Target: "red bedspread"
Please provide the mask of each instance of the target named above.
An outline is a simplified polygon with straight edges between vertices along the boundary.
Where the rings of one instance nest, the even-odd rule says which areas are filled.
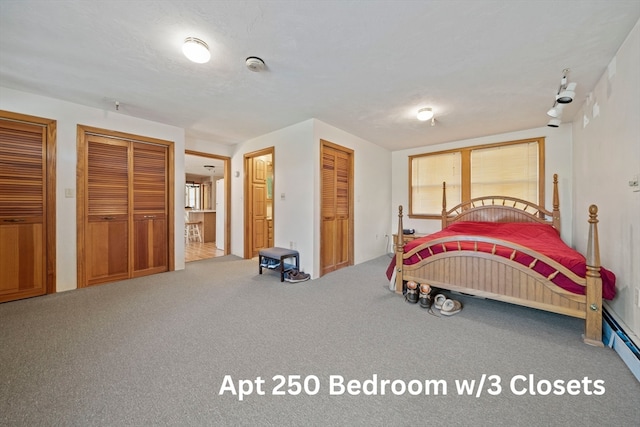
[[[586,261],[584,256],[568,246],[563,242],[554,228],[549,225],[534,223],[509,223],[465,222],[457,222],[434,234],[416,239],[406,244],[404,249],[406,253],[425,242],[439,238],[455,236],[481,236],[499,239],[520,245],[545,255],[569,269],[577,275],[584,278],[586,273]],[[601,273],[603,284],[603,298],[610,300],[615,297],[615,274],[601,267]],[[585,294],[585,288],[577,284],[562,274],[557,274],[552,281],[557,285],[568,291],[578,294]],[[432,256],[426,248],[404,261],[406,265],[414,264],[425,258]],[[532,269],[547,277],[556,271],[545,263],[538,261]],[[534,260],[531,256],[518,252],[513,260],[527,266]],[[514,250],[498,246],[495,254],[509,258]],[[477,251],[491,252],[493,245],[479,243]],[[466,242],[461,245],[462,250],[473,250],[474,246],[473,242]],[[436,245],[430,247],[434,254],[443,252],[442,245]],[[447,250],[458,250],[457,242],[446,246]],[[392,264],[396,265],[394,257]],[[390,266],[389,273],[394,268]]]

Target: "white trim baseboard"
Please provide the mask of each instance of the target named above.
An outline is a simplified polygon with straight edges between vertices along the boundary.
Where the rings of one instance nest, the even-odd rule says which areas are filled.
[[[640,383],[640,348],[637,343],[638,337],[631,333],[627,333],[624,328],[625,324],[618,319],[610,308],[605,306],[603,309],[603,340],[604,344],[613,349],[621,358]]]

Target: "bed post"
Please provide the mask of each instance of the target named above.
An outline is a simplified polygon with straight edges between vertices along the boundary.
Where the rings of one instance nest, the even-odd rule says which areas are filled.
[[[597,225],[598,221],[597,216],[598,209],[596,205],[589,206],[589,224],[588,245],[586,257],[586,312],[584,342],[591,345],[602,347],[602,281],[600,271],[600,264],[599,245]]]
[[[447,223],[446,202],[446,182],[443,181],[443,188],[442,192],[443,196],[442,201],[442,222],[441,227],[442,229],[446,228],[448,224]]]
[[[554,173],[553,178],[553,202],[552,221],[552,225],[558,232],[559,235],[561,231],[560,215],[559,206],[558,181],[558,175]]]
[[[396,263],[395,264],[396,273],[395,280],[395,292],[402,294],[403,288],[403,279],[402,275],[403,259],[404,246],[403,225],[402,219],[403,215],[403,209],[402,205],[399,205],[398,212],[398,229],[396,237],[395,248]]]

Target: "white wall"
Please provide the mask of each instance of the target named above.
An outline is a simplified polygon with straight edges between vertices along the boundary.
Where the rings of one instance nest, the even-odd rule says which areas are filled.
[[[392,209],[394,214],[391,226],[392,233],[397,233],[397,216],[398,204],[404,207],[403,228],[413,228],[419,233],[431,233],[441,229],[441,220],[411,219],[407,217],[409,196],[408,169],[408,156],[418,154],[453,149],[462,147],[494,143],[538,137],[545,137],[545,208],[552,210],[553,184],[553,174],[558,174],[561,218],[561,234],[563,239],[568,245],[572,245],[572,222],[574,216],[572,198],[572,168],[571,125],[562,125],[558,128],[546,127],[483,137],[405,150],[396,151],[392,153],[392,167],[393,171],[392,186]],[[578,220],[584,216],[585,222],[588,218],[588,211],[584,210],[584,215],[578,214]]]
[[[57,291],[63,291],[77,288],[76,265],[76,198],[65,198],[65,189],[72,189],[76,195],[76,167],[77,163],[76,142],[78,124],[173,141],[175,145],[175,200],[184,200],[184,129],[135,118],[109,110],[98,109],[0,87],[0,109],[30,115],[57,120],[56,189],[56,257]],[[177,237],[175,244],[175,269],[184,269],[184,240]],[[181,203],[176,203],[175,223],[175,236],[182,236],[184,227]]]
[[[232,188],[231,193],[231,252],[240,257],[244,256],[244,155],[268,147],[274,147],[275,154],[274,161],[274,246],[289,248],[290,242],[294,242],[295,247],[300,253],[301,268],[312,276],[313,246],[313,181],[314,155],[312,145],[313,120],[303,122],[284,128],[237,145],[231,161]],[[234,176],[239,172],[239,177]]]
[[[232,235],[231,248],[233,255],[244,256],[244,220],[243,215],[244,167],[243,162],[244,154],[273,146],[275,150],[274,201],[274,245],[289,248],[292,241],[300,254],[301,268],[313,278],[319,275],[320,251],[320,156],[320,138],[354,150],[354,196],[355,200],[354,215],[354,263],[361,263],[385,253],[385,236],[390,218],[388,203],[390,196],[390,164],[388,151],[353,135],[315,119],[311,119],[239,144],[232,158]],[[235,177],[235,171],[240,172],[240,177]]]
[[[617,275],[617,296],[609,305],[636,336],[640,336],[640,309],[634,302],[634,290],[640,291],[640,192],[635,192],[627,183],[635,176],[640,176],[640,20],[619,50],[616,56],[595,87],[591,99],[586,101],[573,124],[574,146],[574,181],[575,209],[581,212],[586,210],[591,203],[599,206],[599,236],[601,263]],[[586,249],[587,225],[583,220],[574,223],[575,240],[579,249]],[[588,126],[583,126],[583,116],[588,118]]]
[[[235,145],[222,144],[218,143],[205,139],[201,137],[195,137],[187,135],[185,137],[185,149],[201,152],[201,153],[214,154],[227,157],[231,157],[235,150]]]

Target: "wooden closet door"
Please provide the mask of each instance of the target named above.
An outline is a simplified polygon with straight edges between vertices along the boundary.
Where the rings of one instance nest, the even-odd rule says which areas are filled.
[[[351,217],[352,213],[351,186],[352,152],[344,151],[323,145],[322,149],[321,180],[322,191],[321,200],[321,275],[351,265],[352,243]]]
[[[42,126],[4,120],[0,121],[0,302],[46,294],[47,263],[46,252],[46,230],[47,226],[46,213],[46,129]]]
[[[168,271],[168,234],[167,213],[168,209],[167,190],[168,183],[167,179],[167,147],[140,143],[133,143],[133,241],[134,277]]]
[[[86,269],[86,284],[88,285],[129,278],[129,142],[92,135],[87,135],[86,168],[85,184],[87,221],[84,246]]]

